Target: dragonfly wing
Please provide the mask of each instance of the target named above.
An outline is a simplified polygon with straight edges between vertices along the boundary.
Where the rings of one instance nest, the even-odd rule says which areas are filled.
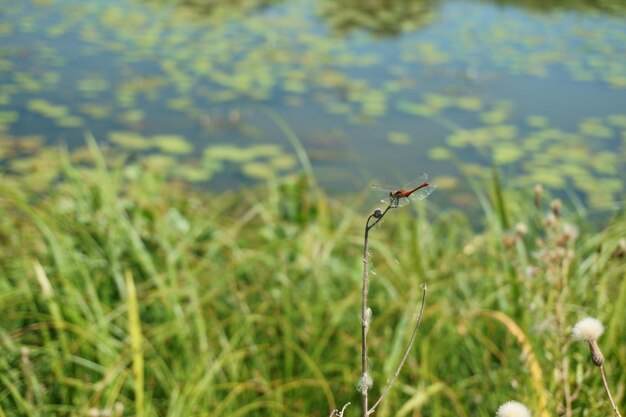
[[[389,192],[394,191],[398,189],[397,187],[392,187],[392,186],[373,184],[375,185],[371,185],[372,188],[377,190],[382,191]]]
[[[390,203],[392,207],[401,207],[406,205],[410,203],[409,198],[405,197],[390,197]]]
[[[436,185],[433,183],[429,183],[429,185],[418,190],[412,193],[409,198],[412,200],[422,200],[426,198],[436,189]]]
[[[428,174],[426,173],[421,173],[414,179],[401,187],[405,190],[410,190],[428,181]]]

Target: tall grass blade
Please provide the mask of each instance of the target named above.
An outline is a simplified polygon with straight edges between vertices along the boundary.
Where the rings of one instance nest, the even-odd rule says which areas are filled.
[[[502,323],[512,336],[513,335],[520,345],[525,358],[528,365],[532,383],[537,397],[537,405],[536,407],[539,417],[550,417],[547,408],[548,401],[546,395],[546,391],[543,380],[543,372],[532,346],[523,330],[507,315],[499,311],[481,311],[476,314],[494,319]]]
[[[506,230],[510,228],[510,222],[509,220],[501,183],[497,168],[494,165],[492,168],[492,179],[494,195],[495,204],[496,210],[499,216],[500,225],[503,230]]]
[[[125,276],[127,299],[128,320],[132,357],[132,364],[134,380],[135,403],[136,417],[142,417],[145,415],[144,402],[144,364],[143,347],[141,325],[138,304],[136,289],[131,272],[126,270]]]

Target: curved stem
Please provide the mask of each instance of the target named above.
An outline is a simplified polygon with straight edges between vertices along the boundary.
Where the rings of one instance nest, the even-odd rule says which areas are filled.
[[[367,417],[368,401],[368,387],[364,385],[367,371],[367,332],[369,324],[366,316],[368,308],[367,301],[369,286],[368,270],[369,258],[368,247],[369,241],[368,237],[370,228],[369,223],[373,216],[373,214],[369,216],[365,228],[364,239],[364,248],[363,261],[364,265],[363,270],[362,287],[361,332],[362,339],[361,350],[361,364],[362,366],[361,383],[360,387],[362,396],[361,400],[362,410],[362,417]]]
[[[362,340],[361,347],[361,363],[362,367],[360,391],[362,395],[361,399],[362,411],[362,417],[367,417],[368,413],[368,391],[367,380],[369,379],[367,376],[367,334],[371,317],[369,317],[367,300],[369,289],[369,230],[378,223],[393,206],[389,204],[379,217],[372,213],[368,218],[365,227],[364,235],[363,270],[362,286],[361,331]],[[370,222],[373,218],[377,219],[371,225]]]
[[[417,334],[422,319],[425,306],[425,301],[427,290],[427,284],[424,282],[422,298],[422,301],[417,321],[410,340],[404,355],[391,379],[389,381],[387,385],[382,392],[379,398],[367,413],[369,415],[373,413],[381,402],[399,375],[399,374],[407,359]]]
[[[617,417],[621,417],[621,415],[612,397],[608,384],[604,368],[604,366],[600,364],[600,368],[604,387],[610,402],[614,412]]]

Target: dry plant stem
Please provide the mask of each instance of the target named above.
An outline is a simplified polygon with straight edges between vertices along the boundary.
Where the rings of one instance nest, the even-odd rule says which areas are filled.
[[[603,364],[599,366],[601,373],[604,386],[604,387],[610,402],[614,412],[617,417],[621,417],[621,415],[612,397],[608,384]]]
[[[332,410],[329,416],[330,417],[343,417],[344,415],[345,409],[352,403],[348,402],[342,408],[340,412],[338,409],[336,409]]]
[[[378,218],[373,213],[368,217],[365,228],[364,239],[364,249],[363,262],[364,266],[362,284],[362,307],[361,311],[362,327],[362,346],[361,362],[362,368],[361,383],[365,382],[365,377],[367,373],[367,333],[369,324],[367,299],[369,288],[369,232],[385,215],[393,206],[390,203]],[[361,386],[361,392],[362,396],[361,401],[362,417],[367,417],[368,413],[368,386]],[[372,219],[376,220],[370,224]]]
[[[397,378],[408,357],[418,331],[423,315],[427,290],[427,285],[428,284],[424,283],[423,288],[422,300],[420,310],[417,319],[411,338],[402,359],[399,364],[395,372],[382,392],[379,398],[367,413],[368,415],[373,414],[377,407],[381,402]]]

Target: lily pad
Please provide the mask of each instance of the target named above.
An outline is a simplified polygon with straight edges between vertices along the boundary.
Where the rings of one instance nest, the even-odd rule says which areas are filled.
[[[140,134],[135,132],[123,131],[114,131],[109,133],[108,137],[109,141],[126,149],[133,150],[146,150],[152,147],[152,142]]]
[[[212,172],[201,167],[190,165],[184,165],[177,168],[176,175],[186,181],[193,182],[204,182],[210,180],[212,176]]]
[[[549,124],[549,123],[548,119],[544,116],[535,115],[531,115],[526,118],[526,122],[528,126],[536,128],[546,128]]]
[[[70,115],[69,110],[66,106],[58,105],[51,103],[46,100],[42,99],[32,99],[28,101],[26,106],[29,111],[40,114],[46,117],[54,119],[66,117]]]
[[[177,154],[188,154],[192,152],[193,148],[191,144],[183,137],[178,135],[157,135],[152,137],[152,140],[157,147],[164,152],[168,153]]]
[[[580,132],[584,135],[602,139],[608,139],[612,138],[614,134],[612,129],[604,124],[600,119],[596,118],[589,118],[580,123],[579,128]]]
[[[611,115],[607,117],[608,123],[612,125],[613,126],[626,129],[626,115],[624,114],[614,114],[616,115]]]
[[[490,124],[498,124],[502,123],[506,121],[508,117],[508,112],[504,110],[500,109],[494,109],[494,110],[486,112],[481,113],[480,118],[483,123]]]
[[[94,95],[101,92],[106,91],[109,87],[108,82],[103,78],[95,76],[90,77],[82,79],[77,81],[76,86],[77,90],[82,92],[88,95]]]
[[[269,164],[258,162],[250,162],[243,165],[241,169],[243,174],[249,177],[257,179],[268,179],[273,177],[276,175],[274,170]]]
[[[162,173],[170,171],[176,164],[176,160],[172,157],[167,155],[159,154],[151,154],[144,157],[142,163],[149,171],[158,173]]]
[[[458,187],[459,183],[459,179],[457,177],[448,175],[446,176],[437,176],[435,180],[436,185],[439,189],[448,190],[452,190]]]
[[[435,147],[437,148],[433,148],[428,151],[428,155],[431,160],[450,160],[454,158],[454,155],[449,149],[441,147]]]
[[[75,128],[83,126],[83,122],[81,118],[77,116],[69,115],[66,116],[57,118],[56,121],[57,126],[65,128]]]
[[[503,143],[496,146],[494,150],[493,156],[494,160],[497,164],[507,164],[515,162],[521,159],[523,151],[520,147],[513,143]]]
[[[110,106],[95,104],[84,104],[78,107],[80,112],[89,116],[95,119],[104,119],[110,116],[111,110]]]
[[[440,111],[440,109],[436,107],[431,107],[424,104],[419,103],[415,103],[407,101],[401,101],[397,103],[397,108],[399,111],[414,115],[425,117],[429,117],[437,115]]]
[[[13,123],[17,121],[17,119],[18,121],[20,116],[18,112],[14,111],[0,111],[0,124],[4,124],[8,125]]]
[[[145,117],[145,113],[143,110],[137,109],[133,109],[125,112],[121,114],[121,117],[122,121],[130,125],[131,125],[142,122]]]
[[[389,132],[387,136],[388,141],[393,144],[400,145],[407,145],[411,143],[411,137],[409,134],[401,132]]]
[[[290,154],[286,154],[278,156],[272,158],[268,161],[271,166],[277,170],[288,170],[294,168],[297,164],[296,160],[294,156]]]
[[[461,97],[456,98],[455,103],[456,106],[464,110],[471,111],[478,111],[482,109],[483,103],[481,99],[477,97],[467,96]]]

